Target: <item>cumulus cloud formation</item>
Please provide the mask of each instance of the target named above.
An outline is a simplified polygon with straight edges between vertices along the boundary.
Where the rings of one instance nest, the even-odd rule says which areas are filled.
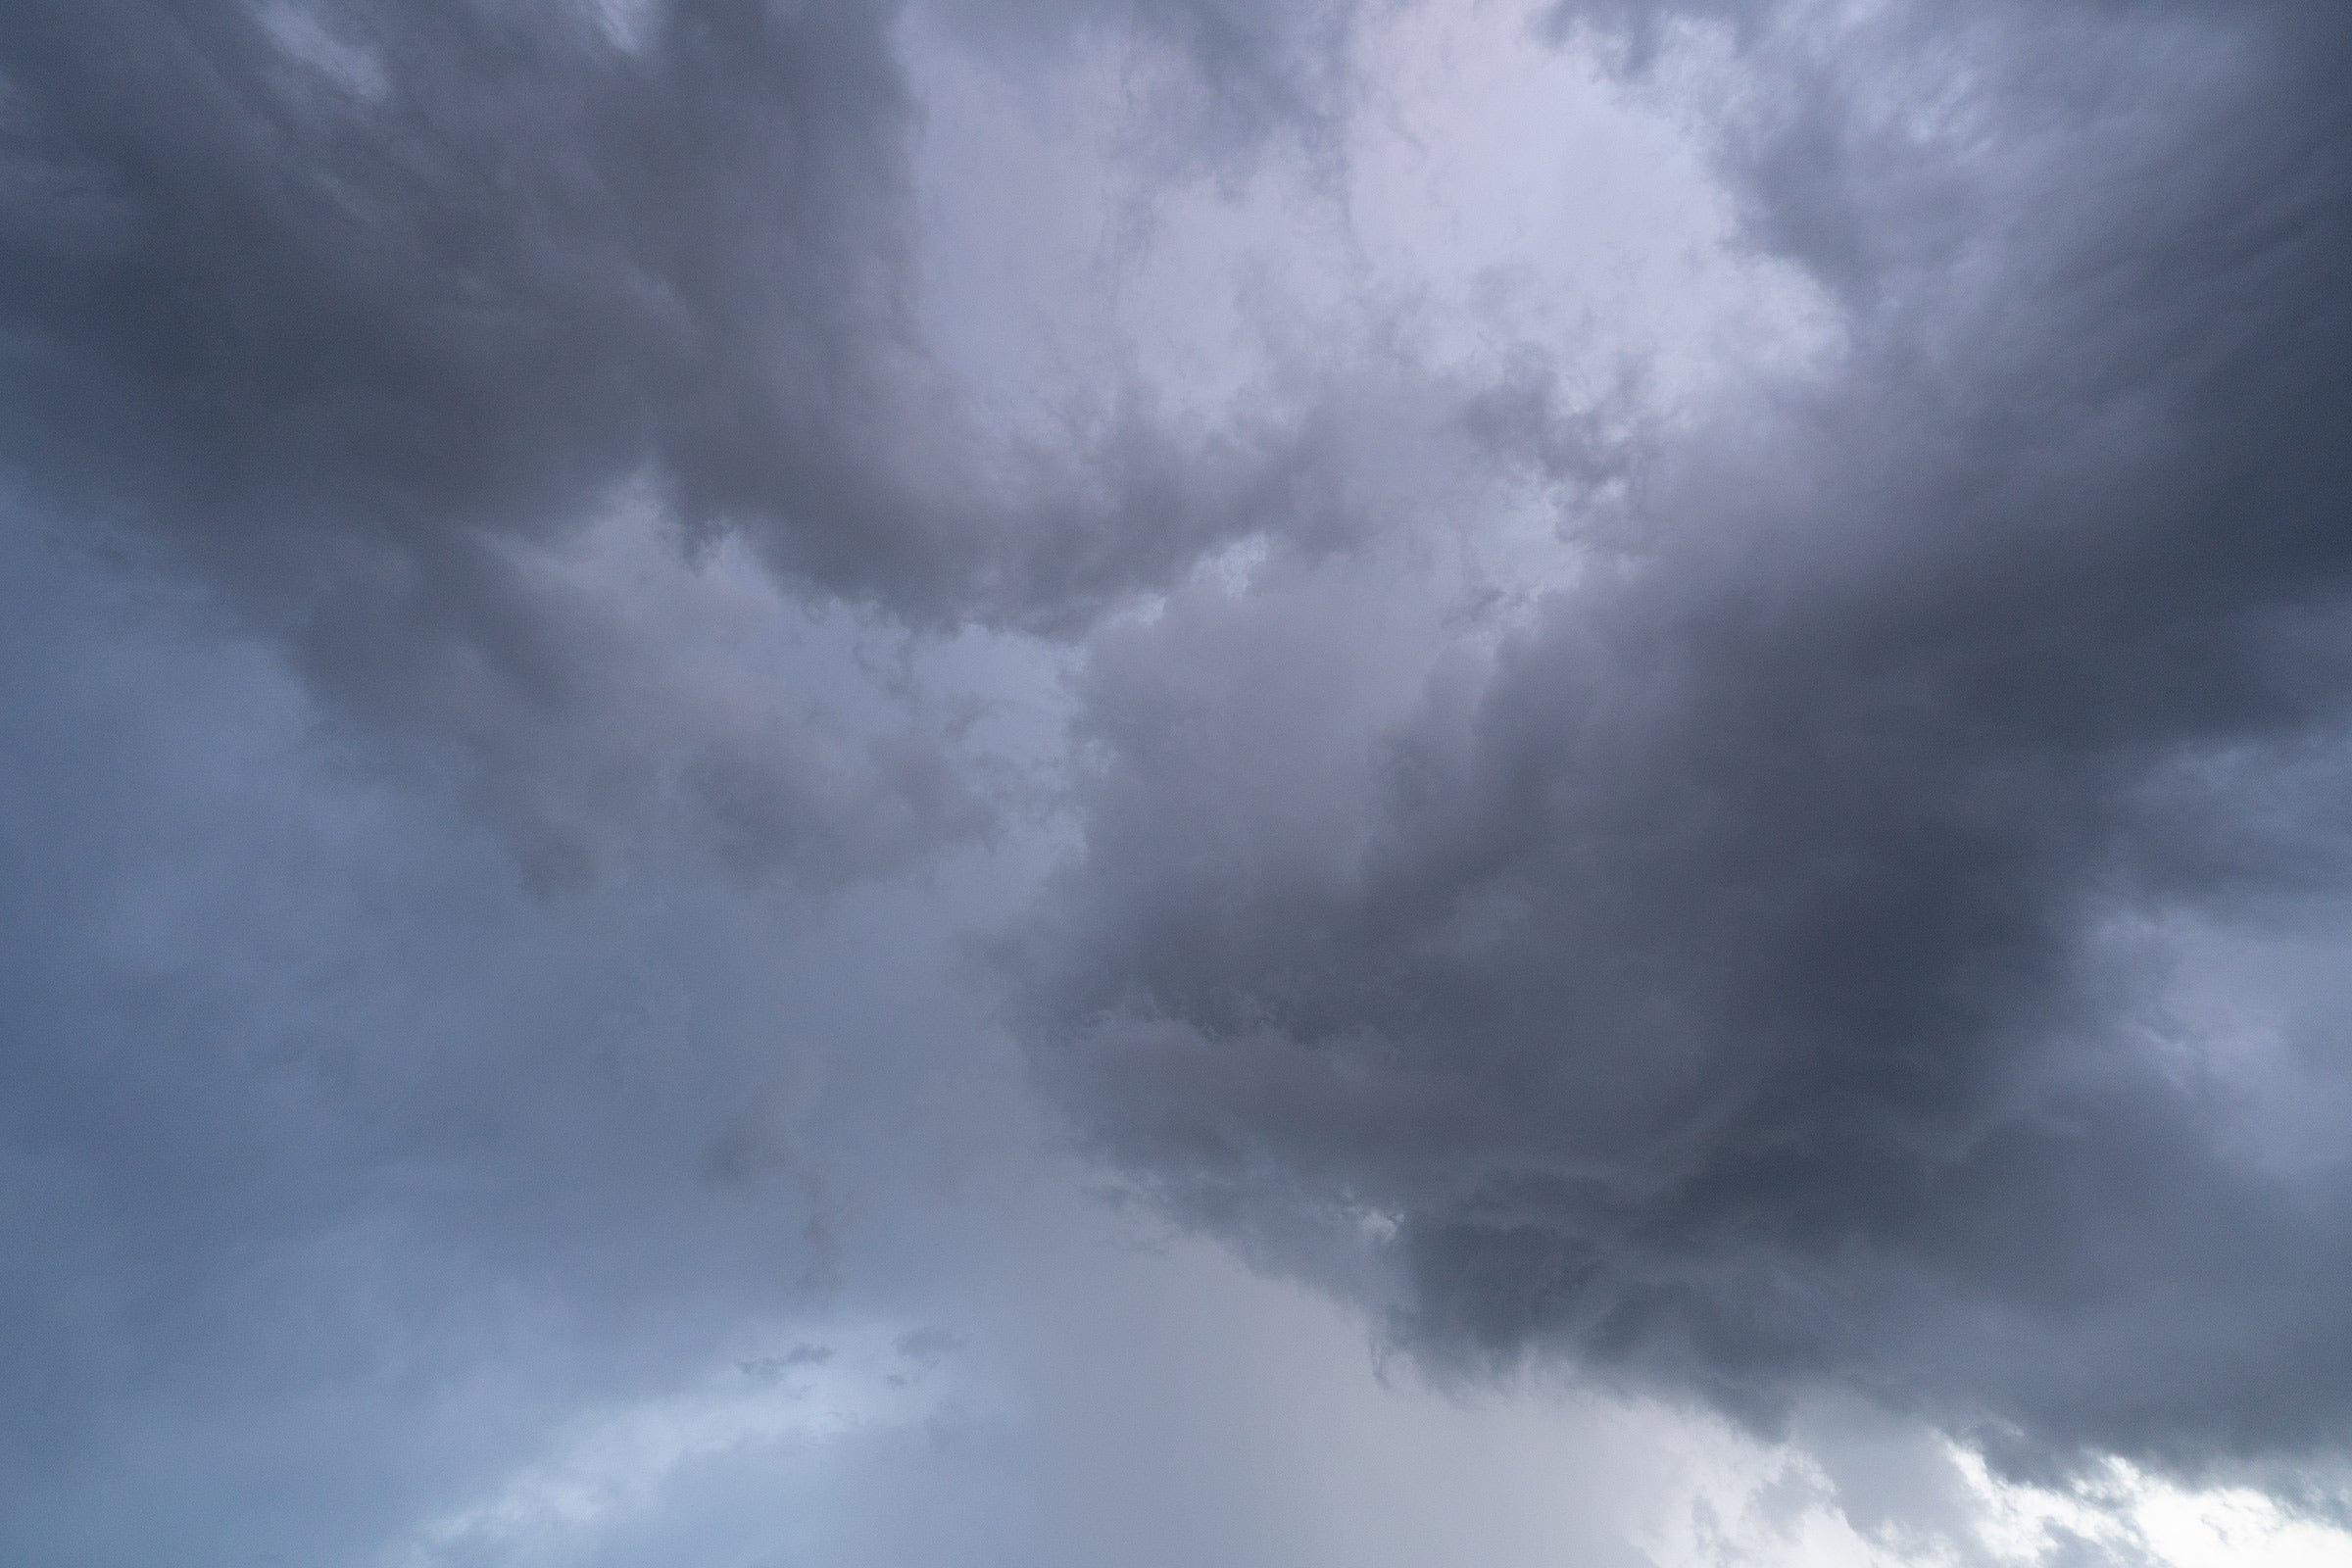
[[[2116,1564],[2330,1560],[2352,1412],[2345,763],[2352,746],[2350,20],[2327,0],[20,0],[0,24],[0,1553],[32,1561],[382,1564],[1415,1562]]]
[[[1839,1383],[2026,1443],[2196,1457],[2336,1443],[2352,1403],[2340,1348],[2352,1237],[2336,1152],[2246,1110],[2287,1073],[2307,1094],[2341,1095],[2340,1015],[2323,1007],[2265,1064],[2243,1049],[2277,995],[2234,995],[2235,1015],[2188,1008],[2217,942],[2339,920],[2346,586],[2343,543],[2348,129],[2333,81],[2352,32],[2324,8],[1760,11],[1727,33],[1690,28],[1730,89],[1721,144],[1756,246],[1795,259],[1840,301],[1840,339],[1819,368],[1713,400],[1645,449],[1626,499],[1563,520],[1584,546],[1577,576],[1488,654],[1430,659],[1408,710],[1348,732],[1383,638],[1306,570],[1205,596],[1097,665],[1088,723],[1107,759],[1085,789],[1088,852],[1046,907],[1047,1069],[1110,1151],[1190,1212],[1316,1255],[1369,1223],[1408,1343],[1477,1356],[1557,1346],[1767,1413],[1807,1385]],[[1643,15],[1634,54],[1659,72],[1657,18]]]

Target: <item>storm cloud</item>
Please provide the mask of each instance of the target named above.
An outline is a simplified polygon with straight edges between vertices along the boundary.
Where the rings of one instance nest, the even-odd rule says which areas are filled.
[[[1816,365],[1713,401],[1645,443],[1625,493],[1565,509],[1580,564],[1522,623],[1430,659],[1408,708],[1360,721],[1366,647],[1383,637],[1301,568],[1173,615],[1098,662],[1087,723],[1107,760],[1086,787],[1087,853],[1042,914],[1044,1067],[1106,1150],[1183,1210],[1317,1269],[1370,1270],[1405,1344],[1476,1361],[1544,1347],[1686,1383],[1767,1417],[1806,1388],[1844,1384],[2043,1452],[2086,1446],[2187,1459],[2338,1444],[2352,1403],[2344,1314],[2352,1232],[2332,1139],[2263,1119],[2262,1097],[2342,1096],[2339,1004],[2310,969],[2200,980],[2220,946],[2324,940],[2342,917],[2347,621],[2347,121],[2335,83],[2352,31],[2324,7],[1779,9],[1683,34],[1734,87],[1719,132],[1752,246],[1798,262],[1838,305],[1838,338]],[[2289,1081],[2248,1081],[2243,1035],[2280,1027]],[[1669,72],[1648,21],[1621,58]]]
[[[596,552],[599,524],[659,533],[688,556],[729,539],[803,597],[889,626],[1071,625],[1223,539],[1281,517],[1321,463],[1320,432],[1270,409],[1241,408],[1216,430],[1180,439],[1122,407],[1115,388],[1055,421],[1054,440],[993,434],[955,396],[917,318],[910,153],[922,117],[905,76],[894,6],[730,1],[523,8],[458,0],[421,6],[48,4],[12,8],[0,44],[5,78],[7,443],[18,483],[77,535],[210,584],[233,627],[273,641],[378,740],[466,768],[546,879],[594,874],[602,819],[662,800],[716,820],[716,838],[822,881],[896,866],[985,829],[1001,803],[954,753],[939,713],[884,728],[832,722],[798,692],[726,712],[626,597],[648,563]],[[1204,19],[1197,49],[1248,51]]]
[[[2340,957],[2352,928],[2352,20],[2327,0],[24,0],[0,10],[0,1550],[62,1563],[639,1564],[1482,1561],[2176,1563],[2151,1497],[2330,1544],[2352,1426],[2352,996]]]

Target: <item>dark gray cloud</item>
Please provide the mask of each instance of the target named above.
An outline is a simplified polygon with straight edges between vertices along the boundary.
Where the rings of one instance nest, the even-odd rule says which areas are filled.
[[[1333,738],[1360,672],[1226,653],[1237,637],[1368,646],[1302,573],[1279,572],[1097,653],[1086,852],[1042,915],[1043,1067],[1103,1149],[1181,1209],[1297,1262],[1374,1238],[1400,1333],[1443,1358],[1559,1347],[1767,1414],[1809,1386],[1845,1384],[2039,1456],[2098,1446],[2180,1460],[2340,1445],[2352,1420],[2352,1220],[2339,1158],[2248,1116],[2238,1029],[2183,1014],[2210,935],[2340,931],[2352,547],[2347,541],[2352,129],[2337,86],[2352,41],[2339,10],[2282,6],[1741,8],[1708,104],[1753,246],[1803,264],[1837,306],[1839,342],[1821,364],[1716,402],[1647,447],[1627,500],[1577,512],[1584,574],[1489,655],[1442,662],[1411,715]],[[2294,1043],[2297,1094],[2338,1092],[2345,1015],[2315,1004]],[[1729,8],[1580,8],[1568,21],[1635,22],[1642,58]]]
[[[388,736],[459,752],[551,875],[581,859],[580,800],[549,801],[549,778],[612,767],[585,731],[633,706],[631,653],[579,591],[535,566],[534,554],[632,499],[691,532],[753,516],[787,569],[868,592],[922,557],[883,458],[889,430],[916,414],[898,297],[907,97],[889,46],[887,9],[724,1],[674,7],[26,5],[0,24],[6,144],[7,457],[36,503],[207,579],[240,624],[279,640],[316,681]],[[756,776],[795,841],[854,842],[867,831],[805,777],[806,744],[773,747],[722,728],[676,737],[687,781]],[[916,846],[974,809],[949,798],[943,822],[915,824]]]
[[[2348,27],[2328,5],[1568,3],[1517,34],[1337,0],[656,0],[26,4],[0,8],[0,1554],[46,1562],[771,1562],[1635,1560],[1628,1509],[1690,1513],[1696,1552],[1796,1541],[1823,1521],[1881,1542],[1966,1543],[1984,1500],[1937,1428],[2030,1465],[2103,1446],[2324,1494],[2348,1412],[2343,773],[2352,546],[2343,545]],[[1480,1408],[1372,1375],[1353,1311],[1077,1196],[966,959],[1037,894],[1009,952],[1036,1069],[1089,1143],[1175,1214],[1362,1305],[1442,1373],[1538,1354],[1542,1371]],[[1816,1459],[1715,1503],[1674,1500],[1712,1421],[1640,1402],[1664,1388],[1788,1428]],[[1572,221],[1496,210],[1624,178],[1661,190]],[[1615,84],[1500,58],[1536,37],[1598,56]],[[1632,1392],[1561,1417],[1565,1363]],[[1679,264],[1722,204],[1740,255]],[[1530,132],[1529,109],[1560,81],[1594,96]],[[1723,188],[1704,187],[1668,122],[1704,137]]]
[[[895,5],[712,0],[529,8],[473,0],[387,8],[303,1],[175,7],[111,3],[14,6],[0,27],[4,459],[32,505],[213,587],[235,626],[270,637],[378,742],[460,761],[551,879],[597,864],[596,819],[656,795],[711,816],[723,855],[780,862],[822,880],[897,864],[985,828],[998,803],[924,714],[893,736],[837,736],[809,714],[708,715],[664,650],[670,626],[630,634],[594,588],[560,569],[600,519],[625,518],[690,552],[731,536],[791,590],[931,630],[981,621],[1067,628],[1220,539],[1258,525],[1322,463],[1313,433],[1245,410],[1219,437],[1173,441],[1134,410],[1077,413],[1058,443],[988,438],[937,369],[916,319],[910,155],[922,119],[901,61]],[[1175,58],[1247,76],[1265,39],[1203,14]]]

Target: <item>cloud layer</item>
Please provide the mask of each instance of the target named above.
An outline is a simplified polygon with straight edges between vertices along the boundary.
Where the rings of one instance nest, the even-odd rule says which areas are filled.
[[[2330,0],[1567,0],[1555,5],[1206,0],[18,1],[0,14],[0,1548],[57,1561],[531,1562],[1417,1561],[1449,1540],[1487,1560],[2153,1562],[2182,1476],[2250,1479],[2266,1531],[2333,1484],[2352,1415],[2346,788],[2352,730],[2350,21]]]

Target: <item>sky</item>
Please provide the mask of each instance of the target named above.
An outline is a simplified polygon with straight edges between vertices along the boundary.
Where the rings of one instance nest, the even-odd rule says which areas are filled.
[[[0,31],[0,1563],[96,1568],[2311,1568],[2352,1562],[2352,11],[2312,0],[13,0]]]

